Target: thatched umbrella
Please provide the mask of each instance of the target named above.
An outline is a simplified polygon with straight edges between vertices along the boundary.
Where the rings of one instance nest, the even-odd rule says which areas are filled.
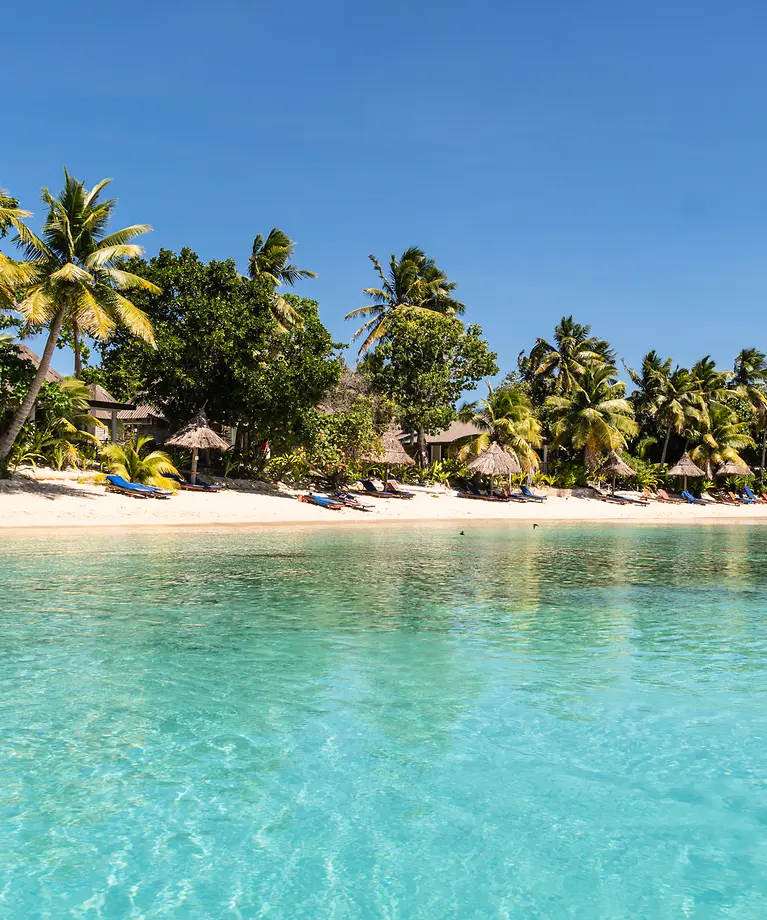
[[[192,449],[192,461],[190,479],[192,485],[196,484],[198,455],[199,449],[214,449],[225,451],[229,449],[230,445],[208,426],[204,413],[201,411],[193,418],[172,437],[164,443],[169,446]]]
[[[684,480],[683,491],[687,490],[687,477],[698,478],[702,478],[706,476],[705,471],[701,470],[693,461],[688,452],[685,452],[680,459],[677,464],[670,469],[667,474],[669,476],[682,476]]]
[[[383,434],[381,440],[383,445],[377,450],[373,450],[364,460],[371,463],[382,463],[385,467],[384,483],[388,478],[389,467],[414,466],[415,462],[405,450],[400,440],[401,430],[395,425],[390,425]]]
[[[492,442],[490,447],[469,463],[467,469],[472,473],[490,476],[492,493],[495,476],[521,474],[522,469],[514,453],[505,449],[497,442]]]
[[[730,475],[744,477],[750,477],[754,475],[748,465],[743,461],[730,460],[717,467],[716,476],[721,476]]]
[[[602,468],[602,472],[612,476],[612,493],[615,493],[616,477],[628,477],[636,475],[636,471],[629,466],[626,462],[622,460],[615,450],[611,450],[605,463]]]

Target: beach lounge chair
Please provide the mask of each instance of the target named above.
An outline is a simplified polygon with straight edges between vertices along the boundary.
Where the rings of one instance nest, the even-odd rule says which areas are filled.
[[[765,503],[764,496],[760,497],[753,492],[747,484],[744,488],[746,495],[756,503]]]
[[[685,499],[680,496],[673,495],[669,495],[666,491],[662,489],[658,489],[657,492],[658,500],[665,503],[685,503]]]
[[[459,493],[460,497],[478,500],[502,502],[508,501],[509,499],[505,497],[483,494],[475,484],[469,481],[465,481],[466,491]]]
[[[595,493],[595,497],[601,501],[625,505],[636,505],[646,507],[649,503],[645,501],[626,497],[604,492],[596,484],[589,484],[589,488]]]
[[[744,504],[752,504],[757,502],[753,499],[749,498],[740,493],[736,494],[731,492],[727,494],[729,494],[733,501]]]
[[[395,492],[382,490],[378,490],[372,481],[368,480],[363,480],[362,483],[365,493],[375,495],[380,498],[413,499],[413,493],[401,492]]]
[[[708,503],[701,499],[697,498],[688,491],[682,491],[681,496],[690,504],[700,504],[704,505]]]
[[[410,492],[406,490],[400,488],[396,482],[392,480],[387,480],[385,484],[386,489],[391,492],[412,498],[415,493]]]
[[[312,493],[298,496],[298,501],[313,504],[331,510],[341,510],[344,506],[342,503],[334,499],[323,496],[316,495]]]
[[[345,506],[354,509],[364,511],[372,511],[375,506],[371,504],[362,502],[352,494],[347,492],[336,492],[331,498],[336,501],[340,502]]]
[[[522,494],[530,500],[542,502],[547,500],[547,496],[535,495],[527,485],[522,485],[521,490]]]
[[[186,491],[209,492],[217,492],[221,491],[221,486],[208,483],[202,480],[198,477],[194,485],[189,480],[190,474],[181,475],[177,474],[165,473],[164,477],[176,483],[180,489]]]
[[[172,491],[131,482],[120,476],[114,475],[108,475],[106,478],[108,484],[107,490],[140,497],[169,498],[173,495]]]

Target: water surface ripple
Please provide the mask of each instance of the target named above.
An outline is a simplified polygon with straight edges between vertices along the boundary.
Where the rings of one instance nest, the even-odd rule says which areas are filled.
[[[767,918],[767,569],[767,528],[588,528],[547,524],[535,531],[525,526],[407,526],[352,530],[241,530],[3,536],[0,546],[0,918],[84,918],[485,918],[737,918]]]

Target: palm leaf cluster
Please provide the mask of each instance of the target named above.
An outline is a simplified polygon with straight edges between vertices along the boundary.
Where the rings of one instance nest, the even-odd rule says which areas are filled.
[[[453,296],[458,286],[420,248],[410,247],[398,258],[392,253],[386,273],[378,259],[373,254],[369,257],[380,280],[380,287],[372,287],[362,290],[372,302],[346,314],[346,320],[364,320],[353,336],[352,341],[362,339],[360,355],[370,351],[388,332],[387,320],[393,311],[399,309],[418,309],[431,310],[445,315],[456,316],[464,314],[465,306]]]
[[[124,261],[144,252],[133,240],[152,229],[146,224],[138,224],[110,233],[108,229],[115,210],[116,200],[101,198],[110,180],[103,180],[91,189],[65,171],[64,187],[57,197],[44,188],[42,193],[45,216],[41,233],[35,233],[21,214],[6,206],[1,217],[15,231],[14,240],[24,256],[18,260],[0,256],[0,305],[21,315],[29,330],[48,329],[48,339],[35,379],[9,428],[0,439],[0,460],[7,456],[18,432],[30,413],[49,366],[53,351],[62,328],[69,328],[77,335],[83,332],[100,339],[106,339],[119,323],[148,342],[154,341],[149,317],[130,300],[130,292],[139,289],[159,294],[156,285],[124,269]]]
[[[128,481],[165,488],[175,488],[174,482],[165,478],[165,474],[177,474],[177,470],[168,454],[163,451],[148,449],[153,440],[145,435],[139,436],[124,444],[108,444],[102,450],[102,457],[108,466],[110,473],[121,476]]]
[[[296,243],[285,233],[278,228],[273,228],[265,239],[259,233],[254,239],[248,265],[248,273],[251,280],[263,280],[272,287],[271,305],[273,315],[281,332],[287,332],[301,324],[301,317],[290,302],[275,289],[285,284],[292,287],[300,280],[317,277],[314,272],[300,268],[291,261]]]
[[[460,440],[458,458],[464,461],[469,461],[485,452],[494,442],[515,453],[523,472],[530,474],[539,468],[540,459],[536,449],[542,445],[542,426],[540,420],[535,416],[530,399],[518,388],[494,388],[488,384],[488,395],[486,399],[461,406],[458,415],[460,421],[472,423],[480,429],[480,433]]]

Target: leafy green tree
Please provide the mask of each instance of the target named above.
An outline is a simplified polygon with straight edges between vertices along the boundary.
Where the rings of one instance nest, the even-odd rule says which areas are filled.
[[[530,352],[529,365],[533,377],[548,378],[553,381],[553,392],[559,395],[570,392],[580,376],[582,376],[590,366],[601,363],[613,364],[615,357],[607,342],[591,335],[591,326],[576,323],[571,316],[562,318],[555,328],[553,343],[539,337]],[[521,354],[523,365],[526,358]]]
[[[535,415],[529,397],[520,388],[507,388],[493,389],[489,383],[487,399],[463,405],[458,413],[459,420],[472,423],[482,430],[478,435],[464,439],[459,452],[459,459],[467,460],[484,452],[494,442],[511,449],[518,458],[524,472],[531,472],[538,468],[540,461],[535,448],[540,447],[542,442],[541,423]]]
[[[728,461],[744,463],[740,451],[754,446],[754,441],[748,432],[748,422],[740,419],[730,406],[714,401],[709,407],[709,411],[702,421],[697,437],[697,442],[691,452],[691,457],[701,468],[705,469],[709,480],[713,477],[718,466]]]
[[[361,355],[367,353],[388,333],[389,319],[396,310],[403,307],[415,308],[432,311],[448,316],[462,315],[465,310],[465,305],[454,298],[457,283],[449,280],[446,274],[437,267],[434,260],[426,257],[423,251],[416,247],[410,247],[398,258],[391,254],[387,275],[378,259],[373,255],[369,256],[381,281],[381,287],[364,289],[363,293],[373,300],[371,304],[355,309],[346,315],[346,319],[365,319],[362,325],[354,334],[351,340],[364,339],[359,351]]]
[[[151,229],[148,225],[135,225],[110,234],[106,232],[116,204],[115,200],[100,201],[101,194],[110,180],[103,180],[90,190],[65,171],[65,186],[57,198],[44,188],[42,198],[47,211],[41,237],[37,235],[16,215],[8,218],[15,231],[15,242],[23,249],[24,262],[3,261],[0,265],[0,287],[16,289],[23,284],[24,298],[14,305],[31,327],[48,328],[48,337],[40,363],[28,391],[8,428],[0,437],[0,460],[6,459],[21,428],[31,412],[49,367],[53,352],[63,327],[84,331],[97,338],[106,340],[120,323],[133,334],[149,342],[153,341],[151,326],[145,314],[122,292],[145,291],[160,293],[155,286],[121,267],[122,259],[141,254],[141,248],[130,241]]]
[[[178,255],[165,249],[148,262],[135,259],[130,268],[162,289],[162,294],[142,293],[139,302],[150,318],[155,331],[156,347],[151,347],[120,331],[102,346],[103,383],[118,398],[148,402],[161,407],[172,423],[184,423],[204,406],[208,418],[286,447],[302,441],[305,430],[313,424],[314,408],[339,379],[340,367],[332,338],[320,321],[316,302],[287,295],[301,322],[286,334],[280,334],[270,306],[271,284],[242,278],[233,261],[203,263],[193,251],[184,248]]]
[[[173,464],[169,455],[161,450],[149,450],[153,438],[145,435],[139,436],[124,444],[109,443],[102,448],[102,457],[111,473],[133,482],[165,488],[172,488],[172,483],[165,478],[165,474],[177,474],[177,470]]]
[[[278,228],[273,228],[265,239],[259,234],[255,237],[248,265],[249,277],[253,280],[263,281],[272,288],[271,304],[274,317],[281,332],[286,332],[300,324],[301,318],[290,302],[275,290],[285,283],[292,287],[301,279],[317,277],[315,273],[298,267],[290,261],[296,244],[288,235]]]
[[[615,366],[607,364],[590,364],[574,383],[569,393],[549,397],[547,402],[555,414],[554,445],[583,451],[584,464],[588,473],[596,470],[601,453],[608,450],[625,448],[627,438],[634,437],[638,432],[638,427],[633,417],[633,406],[625,397],[625,385],[615,380]]]
[[[481,326],[473,325],[466,328],[456,318],[428,310],[400,308],[389,314],[387,336],[364,362],[363,369],[370,377],[374,390],[388,396],[397,407],[396,417],[404,429],[418,432],[418,453],[421,466],[427,465],[425,434],[443,429],[456,418],[455,403],[465,391],[474,389],[479,380],[497,373],[496,354],[490,351],[482,336]]]
[[[308,458],[312,469],[338,486],[348,480],[350,471],[356,471],[361,463],[370,456],[380,439],[376,426],[376,406],[373,397],[358,397],[348,408],[342,411],[319,416],[316,429],[308,450]]]

